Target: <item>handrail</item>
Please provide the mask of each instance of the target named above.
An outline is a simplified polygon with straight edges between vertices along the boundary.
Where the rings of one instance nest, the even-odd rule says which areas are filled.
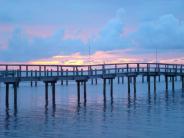
[[[135,65],[137,64],[142,65],[146,64],[145,65],[147,64],[152,65],[170,65],[175,66],[173,65],[180,66],[184,66],[184,64],[179,64],[163,63],[149,63],[142,62],[138,63],[117,63],[101,64],[94,64],[78,65],[70,65],[54,64],[0,64],[0,66],[45,66],[54,67],[58,66],[63,67],[81,67],[96,66],[103,66],[103,65],[107,66],[114,65],[127,65],[127,64],[131,65]]]

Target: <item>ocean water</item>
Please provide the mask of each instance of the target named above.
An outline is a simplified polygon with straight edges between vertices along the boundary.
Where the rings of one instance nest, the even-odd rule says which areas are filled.
[[[84,104],[83,97],[83,92],[81,89],[81,103],[77,104],[77,94],[76,83],[72,82],[67,86],[61,86],[59,82],[56,87],[56,106],[52,107],[52,102],[51,87],[49,87],[49,101],[48,106],[45,106],[45,97],[44,84],[40,82],[37,87],[30,87],[30,83],[22,83],[18,89],[18,101],[17,110],[14,109],[13,102],[13,87],[10,88],[10,98],[9,109],[5,109],[5,88],[2,83],[0,87],[0,138],[63,138],[119,138],[126,137],[131,138],[164,137],[170,138],[177,137],[184,137],[184,92],[181,88],[181,81],[175,81],[175,91],[171,91],[171,84],[169,84],[169,91],[165,91],[165,85],[163,81],[157,84],[157,90],[155,94],[153,91],[153,84],[151,87],[151,92],[148,94],[147,87],[147,83],[137,82],[137,91],[135,95],[132,88],[131,92],[129,96],[127,92],[127,84],[117,84],[117,80],[115,80],[114,85],[113,100],[110,96],[110,86],[107,84],[107,99],[105,103],[103,100],[103,91],[101,82],[97,85],[93,85],[89,82],[87,85],[87,102]]]

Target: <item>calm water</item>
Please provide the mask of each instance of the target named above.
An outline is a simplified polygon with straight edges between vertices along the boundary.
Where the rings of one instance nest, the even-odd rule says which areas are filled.
[[[172,137],[184,137],[184,91],[182,93],[180,81],[178,81],[175,86],[176,88],[175,92],[170,91],[166,92],[164,91],[165,87],[164,82],[158,83],[157,93],[155,95],[152,89],[150,96],[147,91],[147,84],[138,83],[136,96],[132,92],[130,96],[127,95],[127,88],[126,84],[114,84],[114,97],[111,101],[109,89],[107,87],[107,99],[106,103],[103,102],[102,85],[87,85],[87,104],[83,103],[82,93],[81,98],[82,100],[80,105],[77,104],[76,91],[76,84],[74,83],[67,86],[60,86],[59,83],[56,87],[56,107],[52,108],[51,95],[51,88],[49,92],[49,103],[48,107],[45,107],[44,91],[44,85],[40,82],[37,87],[30,88],[30,84],[23,83],[18,90],[18,107],[17,111],[14,111],[13,106],[13,91],[11,87],[10,91],[10,106],[9,110],[5,110],[5,103],[4,99],[5,95],[5,90],[3,85],[1,83],[0,92],[0,138],[8,137],[27,138],[33,138],[37,137],[44,138],[59,138],[57,137],[66,138],[76,138],[81,137],[88,138],[115,137],[113,138],[132,137]]]

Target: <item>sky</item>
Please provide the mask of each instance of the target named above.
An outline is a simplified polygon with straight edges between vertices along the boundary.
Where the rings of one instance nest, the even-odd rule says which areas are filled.
[[[89,64],[106,63],[129,62],[156,62],[156,50],[157,52],[157,61],[167,63],[184,63],[184,7],[184,0],[0,0],[0,63],[21,63],[44,64]]]

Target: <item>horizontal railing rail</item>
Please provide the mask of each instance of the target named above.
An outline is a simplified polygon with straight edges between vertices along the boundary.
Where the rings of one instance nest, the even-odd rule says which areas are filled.
[[[117,63],[115,64],[107,64],[87,65],[50,65],[20,64],[0,64],[0,78],[13,77],[40,77],[59,76],[57,77],[66,76],[64,77],[71,76],[91,76],[109,74],[117,74],[138,73],[184,73],[184,65],[182,64],[174,64],[154,63]]]

